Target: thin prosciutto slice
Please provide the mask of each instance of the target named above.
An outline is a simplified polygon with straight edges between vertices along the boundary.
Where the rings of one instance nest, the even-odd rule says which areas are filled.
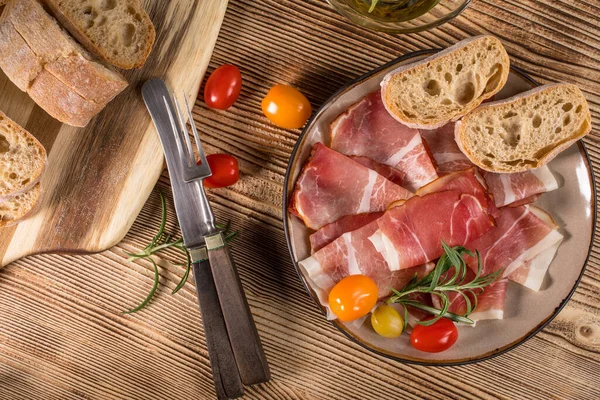
[[[416,194],[420,196],[432,193],[450,190],[459,192],[465,194],[470,194],[476,197],[482,204],[486,205],[487,212],[494,217],[498,217],[499,213],[493,201],[487,193],[487,188],[483,179],[476,168],[472,167],[467,170],[459,171],[448,174],[439,178],[427,185],[419,189]]]
[[[539,168],[519,173],[503,174],[485,172],[484,177],[488,185],[490,191],[493,195],[496,206],[501,207],[517,202],[532,201],[536,199],[535,195],[553,190],[558,189],[558,182],[550,170],[546,165]]]
[[[320,143],[316,143],[313,148],[311,158],[305,166],[297,181],[290,203],[289,211],[303,220],[307,227],[316,230],[344,216],[370,212],[384,211],[392,202],[412,197],[412,193],[401,187],[392,183],[375,172],[339,153],[328,148]]]
[[[539,291],[542,285],[548,269],[562,241],[558,239],[555,243],[532,258],[526,261],[514,270],[508,277],[510,280],[520,284],[534,291]],[[550,215],[535,207],[530,207],[537,217],[545,223],[549,227],[555,230],[558,228],[550,216]]]
[[[385,178],[396,184],[404,187],[407,183],[406,179],[406,175],[401,171],[390,166],[378,163],[366,157],[352,156],[351,155],[351,159],[372,170],[376,172]]]
[[[339,237],[344,233],[353,231],[360,228],[377,219],[383,215],[383,212],[378,212],[374,213],[368,213],[344,216],[334,222],[324,226],[314,233],[309,237],[312,253],[316,252]]]
[[[500,279],[483,289],[476,291],[477,295],[477,304],[475,308],[468,317],[474,321],[489,319],[503,319],[504,308],[508,283],[508,279]],[[450,303],[448,311],[460,315],[464,315],[467,311],[467,306],[465,298],[461,294],[454,292],[447,292]],[[436,295],[432,295],[432,302],[434,307],[441,309],[442,305],[440,298]],[[467,270],[464,282],[469,282],[474,279],[475,274],[472,270]],[[466,293],[470,301],[472,306],[476,304],[473,294]]]
[[[331,125],[331,147],[335,150],[350,156],[361,156],[366,157],[376,162],[393,167],[404,175],[402,186],[413,191],[435,179],[437,175],[433,164],[424,145],[418,130],[407,127],[394,119],[386,110],[381,99],[381,92],[379,90],[366,96],[338,117]]]
[[[556,246],[562,241],[563,237],[558,231],[558,227],[553,223],[551,217],[541,209],[531,206],[521,206],[519,207],[504,207],[500,209],[500,217],[496,219],[497,226],[486,234],[470,242],[466,247],[472,250],[478,250],[481,256],[482,266],[484,275],[503,269],[502,277],[508,277],[526,262],[532,259],[542,252]],[[472,257],[469,261],[469,266],[475,271],[477,267],[477,261]]]
[[[494,226],[493,218],[487,213],[487,204],[482,204],[475,196],[454,191],[443,191],[409,199],[403,205],[392,208],[376,221],[379,228],[370,238],[376,248],[383,256],[392,271],[400,270],[422,264],[439,258],[443,254],[442,239],[450,246],[464,245],[474,240],[487,232]]]
[[[312,283],[311,287],[315,290],[322,304],[327,306],[327,296],[332,287],[343,278],[349,275],[362,274],[371,277],[377,285],[379,298],[384,298],[390,295],[390,287],[398,289],[404,287],[412,277],[416,274],[420,277],[424,276],[435,267],[432,263],[400,271],[392,272],[388,267],[383,257],[374,247],[368,238],[378,229],[377,221],[374,221],[357,230],[345,233],[341,236],[315,253],[310,257],[298,263]]]
[[[420,134],[427,144],[435,161],[437,173],[441,175],[458,171],[468,169],[474,166],[465,155],[461,152],[454,139],[454,123],[452,122],[437,129],[431,130],[420,130]]]

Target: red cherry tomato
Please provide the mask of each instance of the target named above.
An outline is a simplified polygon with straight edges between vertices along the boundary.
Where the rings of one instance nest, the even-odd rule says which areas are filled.
[[[207,156],[207,161],[212,171],[212,175],[204,180],[204,186],[208,188],[220,188],[230,186],[236,183],[239,179],[239,169],[237,160],[233,156],[226,154],[213,154]]]
[[[206,83],[204,91],[204,100],[208,107],[211,108],[224,110],[232,106],[239,96],[242,84],[242,77],[238,68],[232,65],[222,65],[215,70],[209,77]]]
[[[442,318],[429,326],[416,325],[412,332],[410,337],[411,343],[416,349],[427,352],[435,353],[444,351],[451,347],[458,339],[458,330],[452,321],[446,318]]]

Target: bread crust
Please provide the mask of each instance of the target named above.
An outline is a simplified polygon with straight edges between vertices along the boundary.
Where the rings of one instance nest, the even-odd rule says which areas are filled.
[[[128,86],[127,81],[119,74],[93,61],[86,59],[82,54],[76,54],[68,57],[63,57],[56,60],[45,65],[44,68],[62,82],[68,86],[85,99],[93,101],[97,103],[106,104]]]
[[[455,124],[455,140],[459,148],[470,161],[482,169],[490,172],[503,173],[508,173],[521,172],[530,169],[538,168],[548,163],[561,152],[586,135],[591,131],[591,115],[587,101],[579,89],[574,85],[560,83],[544,85],[503,100],[486,103],[467,115]],[[483,163],[480,157],[473,153],[469,147],[465,145],[467,132],[465,126],[475,114],[485,112],[496,109],[499,112],[505,112],[501,107],[505,105],[518,102],[523,99],[532,98],[539,94],[548,93],[553,90],[569,86],[574,88],[579,95],[577,100],[583,102],[584,106],[583,129],[579,132],[574,132],[573,137],[561,143],[557,143],[554,148],[535,161],[535,164],[519,167],[509,168],[503,169],[493,168]]]
[[[85,127],[93,117],[99,113],[105,106],[83,98],[74,91],[64,84],[48,71],[44,69],[34,81],[28,91],[31,98],[50,115],[61,122],[77,127]]]
[[[92,60],[90,55],[69,36],[43,8],[37,0],[11,0],[2,15],[0,27],[0,49],[5,50],[0,65],[10,79],[22,90],[27,91],[34,101],[51,115],[62,122],[78,127],[85,126],[93,116],[102,110],[104,106],[127,86],[127,82],[119,73]]]
[[[23,91],[27,91],[31,81],[39,74],[43,67],[40,61],[14,27],[11,22],[7,21],[0,23],[0,59],[0,67],[14,84]]]
[[[434,55],[420,61],[402,66],[388,73],[381,82],[382,94],[382,99],[385,106],[389,113],[397,120],[410,128],[421,129],[437,129],[448,123],[459,119],[477,107],[484,101],[492,97],[501,90],[508,79],[510,68],[510,58],[497,38],[487,35],[479,35],[463,40],[448,48],[439,52]],[[463,48],[476,41],[487,39],[498,41],[502,53],[501,60],[498,60],[503,67],[502,72],[497,85],[492,91],[486,93],[485,91],[459,113],[449,118],[443,118],[438,121],[433,123],[422,120],[410,121],[397,114],[394,110],[387,96],[391,80],[395,77],[406,72],[429,64],[432,68],[438,62],[454,52]]]

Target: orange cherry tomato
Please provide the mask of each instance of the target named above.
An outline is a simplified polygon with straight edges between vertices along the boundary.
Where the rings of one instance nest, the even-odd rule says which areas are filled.
[[[223,65],[214,70],[209,77],[206,83],[204,91],[204,100],[209,108],[224,110],[232,106],[235,102],[240,94],[242,83],[242,77],[238,68],[232,65]]]
[[[331,290],[329,294],[329,306],[332,311],[341,321],[346,322],[358,319],[368,314],[376,304],[378,299],[378,291],[377,286],[372,279],[364,275],[351,275],[344,278],[335,285]]]
[[[451,347],[458,339],[458,330],[452,321],[446,318],[441,318],[430,326],[416,325],[412,332],[410,337],[411,343],[415,348],[422,351],[435,353],[444,351]]]
[[[221,188],[233,185],[239,180],[239,168],[237,160],[233,156],[226,154],[211,154],[206,157],[208,163],[212,171],[212,175],[204,180],[204,186],[208,188]]]
[[[306,97],[296,89],[290,86],[284,85],[275,85],[269,91],[262,101],[262,110],[266,117],[274,124],[282,128],[289,129],[294,129],[302,127],[306,122],[312,113],[312,109],[310,103]]]

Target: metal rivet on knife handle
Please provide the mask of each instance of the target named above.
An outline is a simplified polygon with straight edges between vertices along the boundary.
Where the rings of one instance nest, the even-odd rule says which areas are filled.
[[[205,237],[206,245],[208,249],[208,250],[212,250],[220,248],[224,246],[225,242],[222,234],[220,232],[219,234],[212,236]]]
[[[189,250],[191,258],[193,262],[197,262],[201,261],[208,260],[208,255],[206,247],[201,247],[203,248],[191,249]]]

